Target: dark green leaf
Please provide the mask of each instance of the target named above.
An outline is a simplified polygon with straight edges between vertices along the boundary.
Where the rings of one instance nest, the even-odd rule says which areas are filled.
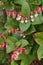
[[[28,35],[29,35],[35,32],[36,31],[34,26],[31,25],[29,29],[25,32],[27,36]]]

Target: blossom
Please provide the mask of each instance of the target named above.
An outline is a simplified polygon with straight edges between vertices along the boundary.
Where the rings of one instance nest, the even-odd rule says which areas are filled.
[[[10,17],[12,12],[9,10],[6,11],[7,16],[9,16]]]
[[[16,11],[12,11],[12,18],[16,18],[17,12]]]
[[[16,21],[17,19],[17,21],[21,20],[22,15],[20,11],[17,15]]]
[[[12,55],[11,56],[11,60],[17,60],[19,55],[23,53],[21,52],[25,52],[26,50],[26,48],[19,48],[15,50],[14,50]]]
[[[34,11],[34,16],[37,17],[38,15],[37,11]]]
[[[3,44],[0,44],[0,48],[4,48],[5,47],[5,43],[1,43]],[[6,42],[6,47],[7,49],[8,45]]]
[[[16,60],[18,58],[19,52],[18,51],[14,51],[11,57],[11,60]]]
[[[11,28],[8,32],[8,34],[14,33],[15,32],[14,28]]]
[[[41,7],[42,9],[43,12],[43,6]]]
[[[41,7],[38,6],[37,9],[37,10],[40,14],[42,12]]]
[[[1,37],[5,40],[6,40],[6,36],[2,33],[0,33],[0,37]]]

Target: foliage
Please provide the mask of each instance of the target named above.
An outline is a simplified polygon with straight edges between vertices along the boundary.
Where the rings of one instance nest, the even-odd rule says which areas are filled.
[[[29,65],[33,62],[32,61],[36,59],[41,60],[43,57],[43,0],[0,0],[0,64],[7,65],[5,64],[10,65],[20,65],[18,64],[23,65]]]

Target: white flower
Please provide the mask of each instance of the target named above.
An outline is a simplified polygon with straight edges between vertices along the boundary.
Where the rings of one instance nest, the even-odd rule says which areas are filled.
[[[13,59],[16,60],[17,60],[18,56],[19,56],[19,52],[18,51],[14,51],[11,57],[12,61]]]
[[[23,38],[27,37],[25,36],[24,34]]]
[[[21,20],[21,16],[19,16],[15,19],[18,21]]]
[[[32,16],[31,14],[30,18],[34,18],[33,14]]]
[[[22,23],[24,23],[24,20],[19,21]]]
[[[34,22],[34,18],[32,18],[31,21]]]
[[[29,22],[27,21],[29,20],[25,20],[25,23]]]
[[[37,13],[33,16],[37,17],[38,15],[38,13]]]
[[[20,36],[22,37],[23,35],[21,32]]]

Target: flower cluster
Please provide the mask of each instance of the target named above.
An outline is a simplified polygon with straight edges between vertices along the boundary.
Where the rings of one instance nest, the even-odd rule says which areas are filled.
[[[7,16],[9,16],[13,18],[16,18],[16,20],[22,22],[20,23],[25,23],[23,22],[27,23],[28,21],[28,17],[24,17],[21,12],[16,12],[15,10],[13,11],[7,10],[6,12]]]
[[[5,43],[1,43],[3,44],[0,44],[0,48],[4,48],[5,47]],[[6,47],[7,49],[8,45],[6,42]]]
[[[33,15],[30,14],[30,16],[29,17],[24,17],[21,12],[17,12],[16,10],[10,11],[10,10],[6,10],[6,14],[7,14],[7,16],[12,17],[12,18],[16,18],[17,21],[20,21],[21,23],[27,23],[29,19],[31,22],[34,22],[35,17],[37,17],[38,16],[38,12],[41,13],[43,12],[43,6],[39,6],[36,9],[35,13]],[[2,1],[0,1],[0,4],[2,4],[3,5],[3,2]],[[34,17],[34,16],[36,16]],[[31,12],[30,12],[31,13]]]
[[[0,38],[3,38],[4,39],[4,43],[2,43],[0,44],[0,48],[4,48],[6,39],[6,36],[2,33],[0,33]],[[8,47],[8,44],[6,42],[6,47]]]
[[[30,18],[33,23],[34,21],[34,20],[38,15],[37,11],[33,11],[35,12],[31,11],[31,13]]]
[[[37,9],[38,12],[41,13],[43,12],[43,6],[38,6]]]
[[[11,60],[17,60],[19,55],[23,53],[21,52],[26,52],[26,48],[18,48],[17,50],[13,51],[13,54],[11,56]]]
[[[42,13],[43,11],[43,6],[38,6],[36,9],[36,11],[31,11],[31,13],[30,18],[33,23],[35,18],[36,17],[38,16],[38,13]]]
[[[2,33],[0,33],[0,37],[1,37],[5,40],[6,40],[6,36]]]
[[[22,32],[18,27],[17,29],[11,28],[8,32],[9,36],[12,32],[13,33],[17,34],[20,33],[20,36],[24,38],[26,37],[24,32]]]
[[[24,17],[21,12],[19,12],[7,10],[6,12],[7,16],[9,16],[13,18],[16,18],[16,20],[22,22],[20,23],[25,23],[23,22],[27,23],[29,19],[30,20],[33,22],[34,20],[34,18],[38,16],[38,10],[36,11],[31,12],[33,11],[30,12],[30,17]],[[37,9],[38,9],[38,8],[37,7]],[[34,17],[34,16],[35,16],[35,17]]]

